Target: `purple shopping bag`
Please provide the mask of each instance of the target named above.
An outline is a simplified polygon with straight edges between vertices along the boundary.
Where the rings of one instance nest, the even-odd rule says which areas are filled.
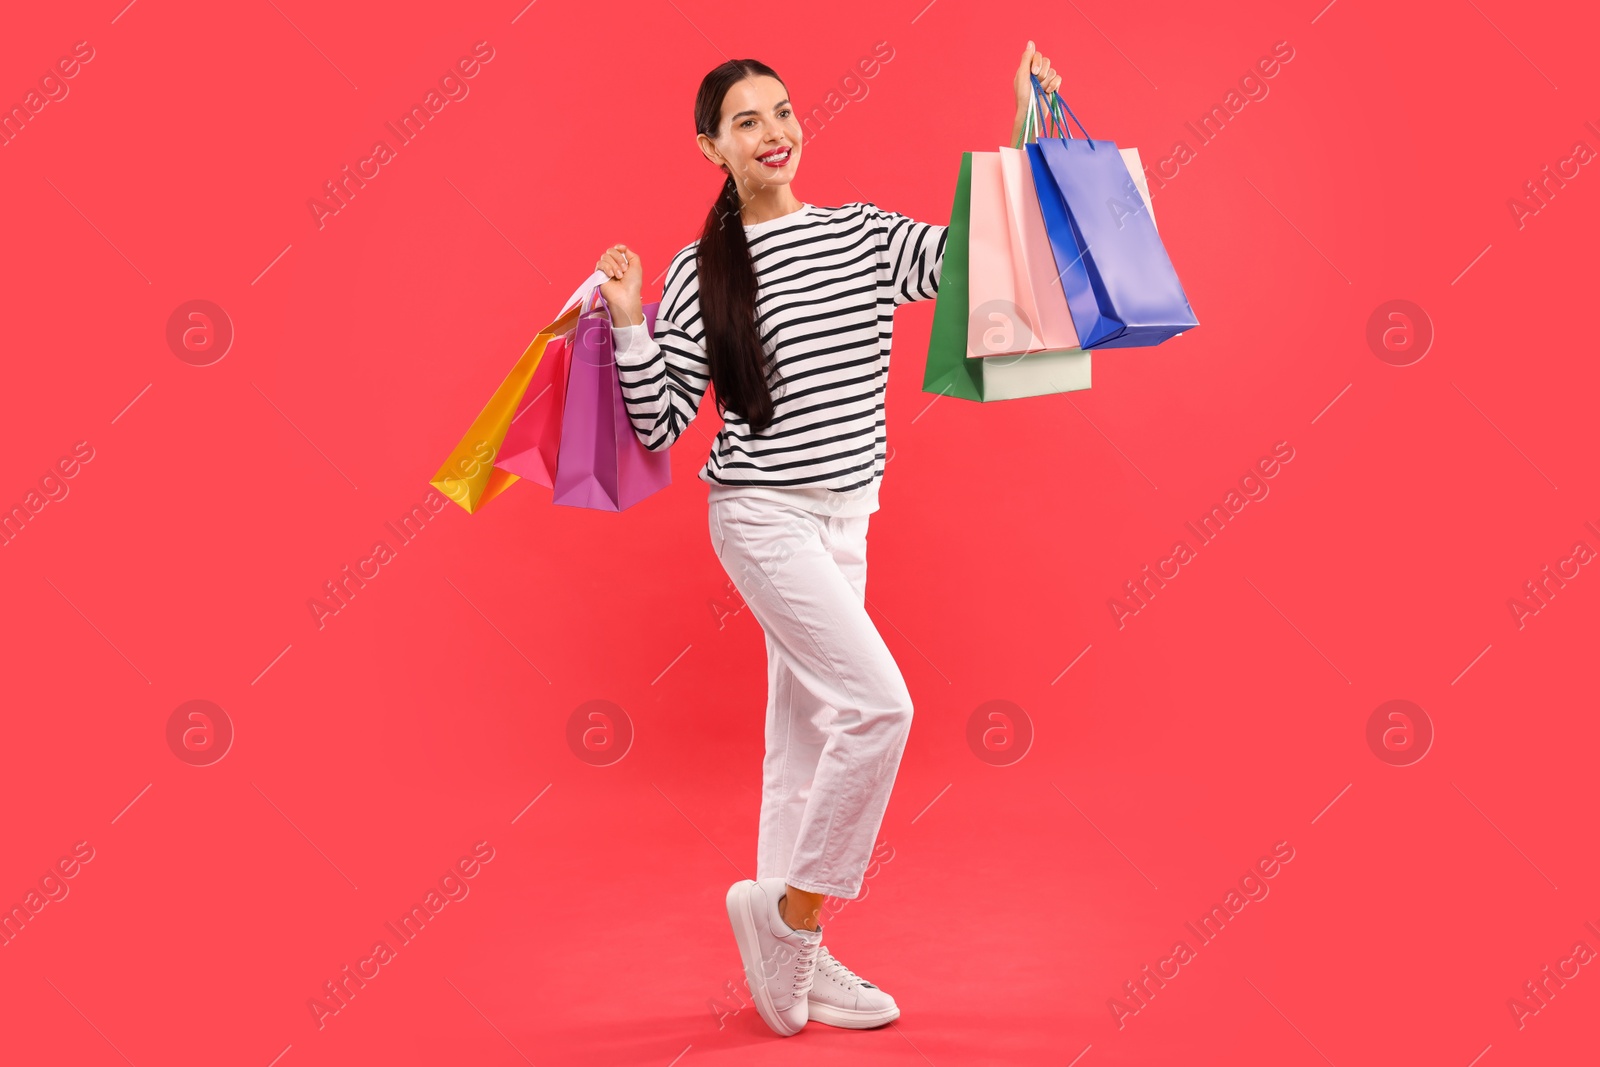
[[[570,342],[571,352],[553,497],[554,504],[613,511],[623,510],[671,484],[669,451],[650,452],[636,434],[625,408],[615,359],[610,317],[603,298],[596,296],[596,308],[580,316]],[[659,301],[643,305],[646,327],[653,332]]]

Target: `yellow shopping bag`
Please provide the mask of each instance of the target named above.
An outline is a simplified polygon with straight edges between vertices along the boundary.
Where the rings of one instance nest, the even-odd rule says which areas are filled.
[[[604,272],[597,270],[572,296],[556,319],[540,330],[429,483],[471,514],[518,480],[518,476],[493,466],[516,411],[534,376],[548,344],[553,340],[574,330],[587,299],[605,278]]]

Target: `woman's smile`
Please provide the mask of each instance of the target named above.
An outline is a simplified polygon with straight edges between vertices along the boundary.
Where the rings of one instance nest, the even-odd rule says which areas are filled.
[[[780,146],[779,148],[773,149],[757,157],[758,161],[768,168],[775,169],[780,169],[788,163],[792,153],[790,146]]]

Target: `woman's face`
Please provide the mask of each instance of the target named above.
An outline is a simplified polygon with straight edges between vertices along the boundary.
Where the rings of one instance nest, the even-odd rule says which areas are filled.
[[[801,148],[802,130],[782,82],[767,76],[756,76],[740,81],[731,87],[724,98],[718,135],[714,140],[701,133],[698,138],[702,150],[712,162],[725,166],[745,189],[789,184],[796,174]]]

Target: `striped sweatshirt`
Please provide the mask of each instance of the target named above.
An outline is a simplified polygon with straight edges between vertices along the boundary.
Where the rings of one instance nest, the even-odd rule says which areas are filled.
[[[729,409],[699,477],[710,486],[710,500],[737,495],[764,496],[835,514],[863,514],[877,510],[877,490],[886,462],[885,398],[895,307],[936,297],[947,229],[857,201],[836,208],[804,204],[799,211],[745,228],[757,279],[757,325],[765,350],[775,357],[774,420],[758,435],[738,412]],[[613,329],[623,399],[636,436],[653,452],[668,448],[694,419],[711,383],[697,287],[697,240],[678,252],[669,265],[653,333],[643,324]]]

